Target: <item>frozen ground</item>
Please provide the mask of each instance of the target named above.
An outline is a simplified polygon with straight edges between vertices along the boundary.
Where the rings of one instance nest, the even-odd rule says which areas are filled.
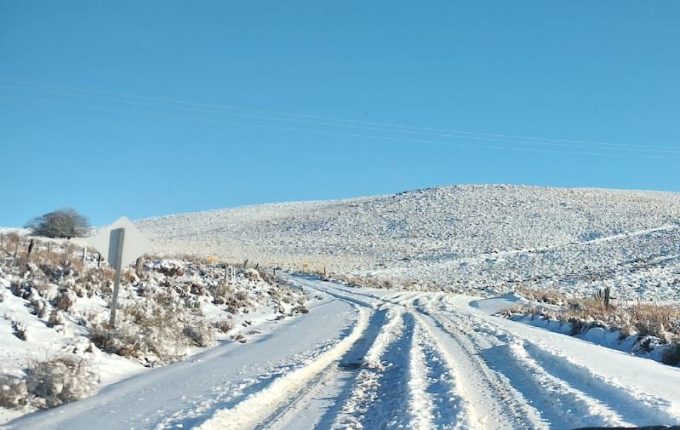
[[[127,428],[168,429],[197,427],[203,429],[348,429],[406,428],[423,429],[450,428],[541,428],[565,429],[583,426],[615,426],[657,424],[680,424],[680,370],[581,340],[489,315],[510,302],[509,298],[485,302],[476,297],[428,292],[403,292],[352,288],[333,283],[289,276],[290,283],[320,298],[307,317],[284,321],[248,344],[222,344],[192,359],[113,384],[94,397],[10,422],[7,429],[112,429]]]
[[[325,265],[329,271],[415,281],[421,287],[474,294],[498,294],[519,285],[587,294],[610,285],[616,297],[626,300],[680,300],[680,194],[645,191],[591,189],[574,189],[497,185],[465,185],[441,187],[389,195],[321,202],[301,202],[264,205],[158,217],[139,221],[138,225],[152,238],[158,250],[210,254],[237,261],[249,260],[301,270],[304,264],[311,270],[321,270]]]

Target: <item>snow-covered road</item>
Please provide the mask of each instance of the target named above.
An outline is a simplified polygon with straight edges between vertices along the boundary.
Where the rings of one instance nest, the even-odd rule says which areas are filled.
[[[680,424],[680,369],[489,315],[498,302],[440,293],[422,293],[356,289],[338,284],[290,276],[290,283],[326,298],[306,316],[274,325],[253,343],[221,345],[189,361],[138,376],[106,388],[95,397],[10,422],[8,428],[128,429],[133,428],[163,429],[199,427],[203,429],[271,429],[496,428],[570,428],[593,426]]]

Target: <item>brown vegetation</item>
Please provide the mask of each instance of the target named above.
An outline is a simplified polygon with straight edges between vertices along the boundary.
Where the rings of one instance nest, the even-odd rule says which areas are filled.
[[[592,327],[603,327],[621,332],[622,336],[635,334],[641,337],[648,336],[654,336],[669,344],[680,341],[680,306],[649,303],[637,303],[630,306],[614,303],[607,307],[604,301],[596,297],[582,298],[575,298],[555,291],[520,288],[515,291],[533,303],[526,305],[517,306],[509,312],[535,315],[563,322],[570,322],[574,328],[574,334]],[[543,303],[552,306],[542,306]]]

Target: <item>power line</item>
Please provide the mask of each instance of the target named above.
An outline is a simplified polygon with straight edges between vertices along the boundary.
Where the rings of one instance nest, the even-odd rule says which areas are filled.
[[[214,104],[174,99],[144,96],[115,92],[87,89],[69,86],[54,85],[23,81],[14,81],[0,78],[0,82],[30,86],[39,89],[54,89],[58,90],[120,97],[166,103],[204,107],[214,109],[223,109],[265,115],[304,119],[316,121],[327,121],[344,123],[353,128],[366,128],[363,126],[375,126],[384,128],[373,130],[394,132],[399,131],[406,133],[423,134],[434,136],[460,138],[455,134],[461,134],[468,137],[475,136],[480,139],[487,139],[504,141],[510,139],[515,143],[541,144],[540,142],[555,144],[560,143],[578,145],[589,147],[593,145],[604,146],[623,149],[630,148],[647,151],[656,151],[669,150],[674,153],[678,151],[676,147],[653,145],[639,145],[568,139],[510,135],[500,133],[478,132],[454,129],[448,130],[438,128],[385,123],[299,114],[241,107],[227,104]],[[337,124],[317,123],[321,125],[339,127]],[[118,102],[131,102],[118,100]]]
[[[575,151],[564,151],[527,148],[523,147],[497,146],[485,144],[479,145],[418,139],[407,139],[396,137],[350,133],[342,133],[330,131],[260,124],[238,122],[172,115],[149,111],[117,109],[99,106],[70,104],[43,99],[35,99],[35,101],[45,104],[74,108],[130,114],[176,120],[190,120],[207,123],[235,126],[252,127],[262,129],[271,129],[290,132],[295,132],[334,136],[398,142],[450,146],[473,149],[505,150],[540,153],[572,155],[629,157],[633,154],[624,154]],[[669,158],[669,156],[636,155],[636,157],[655,159]],[[22,98],[4,96],[4,97],[23,101]]]

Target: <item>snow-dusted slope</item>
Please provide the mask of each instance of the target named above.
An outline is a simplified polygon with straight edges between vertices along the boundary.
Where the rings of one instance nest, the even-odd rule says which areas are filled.
[[[680,193],[593,189],[568,189],[499,185],[465,185],[433,188],[390,195],[322,202],[282,203],[159,217],[139,221],[139,225],[153,240],[158,250],[212,254],[225,258],[298,268],[305,263],[311,268],[369,273],[388,278],[412,279],[421,284],[433,282],[440,288],[497,292],[520,283],[543,287],[588,290],[610,285],[621,298],[680,299]]]

